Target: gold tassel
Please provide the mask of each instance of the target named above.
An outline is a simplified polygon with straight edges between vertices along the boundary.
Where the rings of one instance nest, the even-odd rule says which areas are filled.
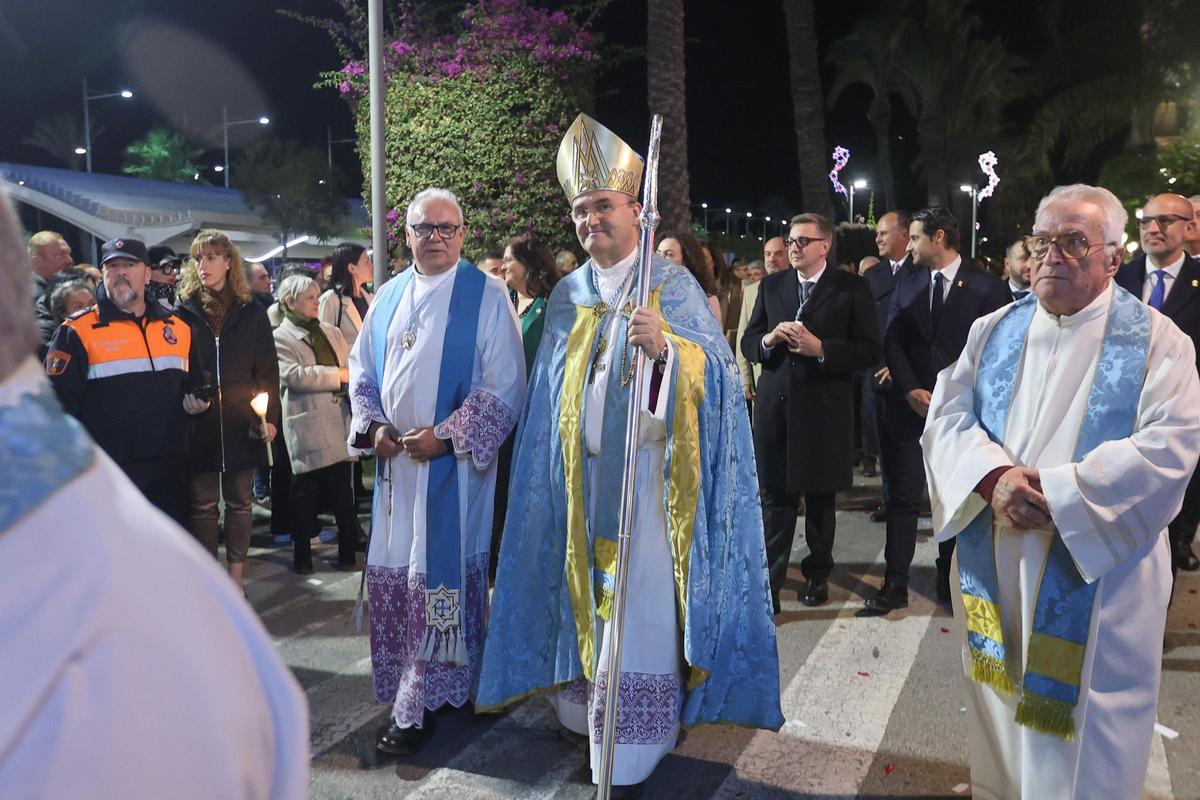
[[[1034,693],[1026,693],[1018,704],[1015,720],[1018,724],[1046,734],[1055,736],[1066,741],[1073,741],[1076,737],[1073,716],[1074,707],[1066,702]]]
[[[974,682],[989,686],[999,692],[1012,695],[1015,690],[1004,663],[992,656],[982,653],[971,651],[972,671],[971,677]]]

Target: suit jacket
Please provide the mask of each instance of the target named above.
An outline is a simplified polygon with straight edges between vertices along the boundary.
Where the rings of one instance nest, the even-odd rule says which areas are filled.
[[[1197,365],[1200,370],[1200,260],[1185,254],[1184,262],[1164,301],[1161,312],[1170,319],[1186,334],[1191,338],[1197,350]],[[1146,255],[1142,253],[1130,262],[1120,267],[1116,275],[1116,283],[1140,299],[1143,295],[1144,282],[1147,274]]]
[[[889,422],[897,432],[919,436],[925,421],[909,407],[905,397],[909,391],[920,388],[932,391],[939,372],[956,361],[965,345],[968,333],[975,320],[1011,302],[1012,296],[1006,284],[998,278],[968,263],[964,259],[946,296],[938,329],[933,331],[930,307],[931,269],[910,263],[898,272],[898,280],[889,311],[884,340],[885,359],[892,376],[893,390],[889,395]]]
[[[760,282],[755,282],[742,287],[742,299],[737,330],[737,337],[733,347],[742,381],[744,387],[756,388],[761,372],[761,364],[747,362],[738,343],[744,335],[757,299]]]
[[[875,301],[881,335],[886,329],[887,317],[895,287],[900,277],[912,263],[911,255],[907,253],[895,275],[892,274],[890,262],[883,262],[867,270],[863,275],[870,286],[872,295]],[[880,386],[874,379],[872,375],[885,365],[882,360],[872,368],[866,379],[870,382],[870,387],[875,393],[886,394],[891,390],[891,383]]]
[[[835,492],[852,486],[854,417],[852,372],[870,367],[880,360],[880,333],[873,299],[866,279],[829,264],[814,288],[804,310],[803,323],[823,343],[824,360],[792,353],[780,344],[766,353],[761,346],[762,338],[780,322],[795,320],[799,305],[799,276],[795,268],[769,275],[760,282],[758,296],[739,348],[747,361],[762,364],[754,416],[755,447],[761,485],[779,491],[810,493]]]

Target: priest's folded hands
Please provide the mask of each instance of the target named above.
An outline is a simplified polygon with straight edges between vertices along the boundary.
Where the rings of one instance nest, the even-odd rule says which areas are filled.
[[[997,515],[1019,529],[1045,529],[1051,526],[1052,521],[1047,502],[1041,491],[1039,473],[1037,469],[1024,467],[1012,467],[1003,473],[997,482],[992,493],[991,505]]]

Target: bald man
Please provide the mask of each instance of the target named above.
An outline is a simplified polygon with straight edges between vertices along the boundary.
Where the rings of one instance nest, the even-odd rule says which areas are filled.
[[[1141,217],[1137,219],[1142,253],[1119,269],[1116,278],[1117,283],[1169,318],[1200,347],[1200,261],[1185,252],[1184,242],[1197,239],[1196,208],[1189,199],[1177,194],[1155,195],[1145,206]],[[1192,548],[1200,518],[1200,482],[1194,474],[1185,493],[1182,509],[1168,527],[1172,553],[1173,570],[1197,571],[1200,563]]]
[[[763,262],[768,274],[782,271],[788,269],[790,265],[785,240],[781,237],[773,237],[764,244],[764,253]]]

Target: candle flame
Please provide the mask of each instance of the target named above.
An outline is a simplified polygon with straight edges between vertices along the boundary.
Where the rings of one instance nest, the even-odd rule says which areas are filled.
[[[261,417],[265,417],[268,408],[269,396],[266,392],[257,394],[253,397],[250,404],[254,412]]]

